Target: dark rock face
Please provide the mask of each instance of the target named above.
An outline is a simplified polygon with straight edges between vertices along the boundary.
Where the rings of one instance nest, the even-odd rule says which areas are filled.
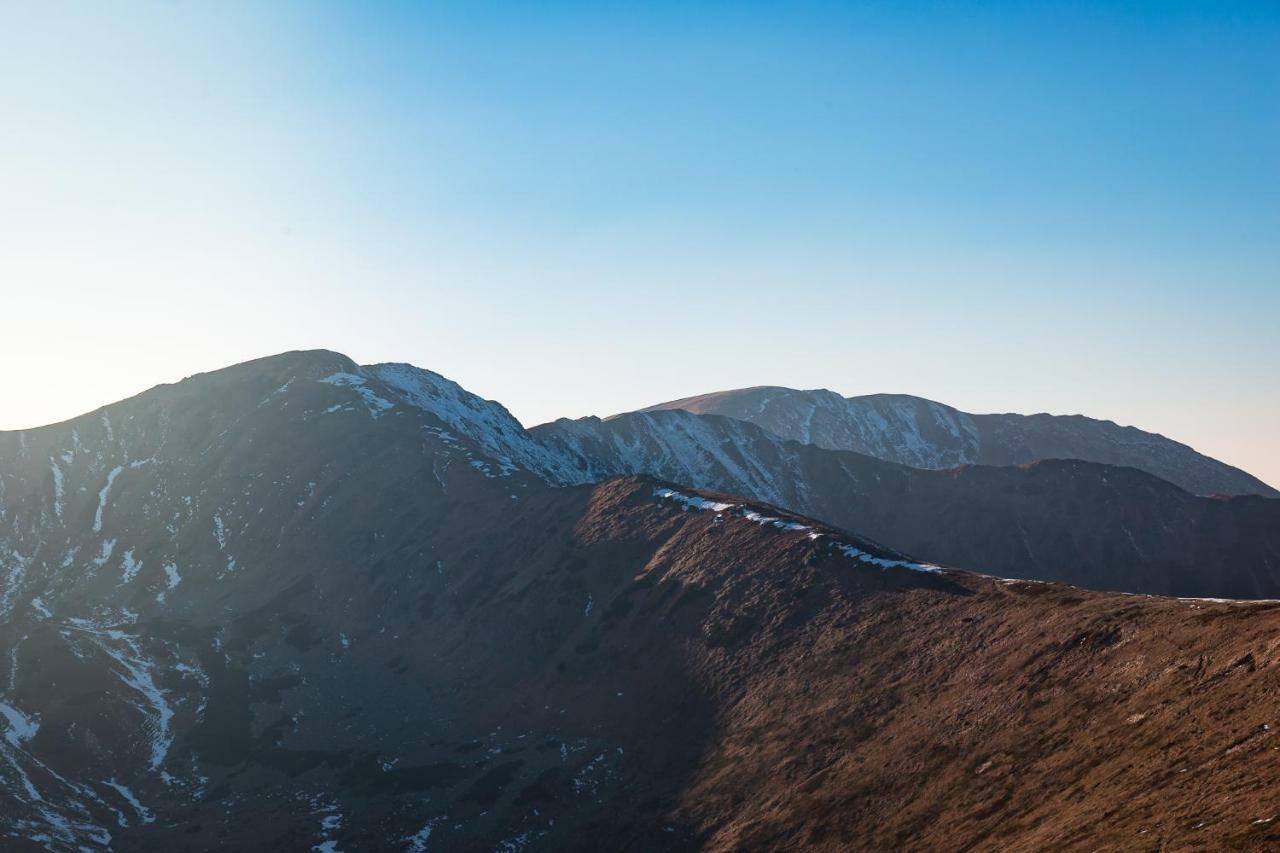
[[[535,441],[504,411],[436,375],[395,365],[361,368],[336,353],[292,353],[193,378],[54,426],[0,436],[0,846],[16,850],[570,850],[1129,847],[1150,835],[1152,845],[1192,846],[1207,833],[1229,847],[1275,845],[1266,792],[1277,789],[1269,698],[1275,694],[1277,607],[1128,597],[937,570],[850,534],[757,504],[632,477],[605,480],[555,443]],[[783,442],[770,445],[801,460],[826,451]],[[1245,503],[1265,521],[1268,500]]]
[[[914,467],[937,469],[973,464],[998,466],[1021,465],[1049,459],[1074,459],[1140,469],[1198,495],[1258,495],[1277,498],[1280,492],[1245,472],[1201,454],[1187,446],[1157,434],[1081,416],[996,414],[972,415],[932,401],[906,395],[883,394],[846,398],[827,390],[802,391],[776,387],[760,387],[708,394],[657,405],[641,411],[678,409],[700,414],[713,414],[749,421],[780,437],[833,450],[848,450]]]

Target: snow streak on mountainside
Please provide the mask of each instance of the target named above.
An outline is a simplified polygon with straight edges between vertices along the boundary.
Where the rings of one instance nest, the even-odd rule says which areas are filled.
[[[522,425],[500,404],[482,399],[436,373],[406,364],[382,364],[365,368],[364,372],[392,388],[405,403],[426,412],[442,421],[448,429],[477,443],[483,454],[493,465],[490,470],[505,475],[521,470],[532,472],[550,481],[562,483],[585,482],[576,469],[566,466],[564,460],[532,441]],[[447,432],[440,432],[445,441],[453,437]]]
[[[640,414],[608,423],[596,418],[562,420],[532,429],[530,435],[564,461],[563,469],[580,471],[580,479],[595,482],[614,475],[648,473],[671,481],[743,495],[800,511],[802,489],[798,489],[795,476],[795,449],[750,425],[724,418],[704,418],[684,412],[661,412],[650,415]]]
[[[1280,498],[1280,492],[1245,472],[1208,457],[1163,436],[1081,416],[996,414],[972,415],[935,402],[911,396],[883,394],[846,398],[827,390],[801,391],[778,387],[759,387],[701,395],[652,406],[641,411],[676,409],[749,421],[783,438],[837,450],[849,450],[919,468],[949,468],[964,464],[1019,465],[1046,459],[1074,459],[1139,468],[1199,495],[1255,494]]]

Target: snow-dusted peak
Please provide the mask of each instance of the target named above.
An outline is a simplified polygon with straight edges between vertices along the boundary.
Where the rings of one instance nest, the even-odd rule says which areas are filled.
[[[977,435],[971,417],[939,403],[904,395],[878,395],[849,399],[827,389],[798,390],[781,387],[765,386],[710,394],[667,403],[644,410],[680,409],[701,414],[716,414],[751,422],[783,438],[832,449],[848,449],[915,467],[942,468],[976,461]]]
[[[566,461],[565,469],[574,468],[589,482],[616,475],[644,473],[705,488],[738,491],[779,505],[788,501],[778,487],[779,471],[785,467],[790,453],[776,436],[741,420],[714,416],[703,416],[680,410],[631,413],[606,420],[591,417],[577,420],[561,420],[532,429],[533,438]]]
[[[361,368],[362,375],[375,379],[408,405],[430,414],[444,423],[448,429],[475,442],[505,476],[523,468],[549,481],[560,482],[565,479],[563,460],[534,441],[519,422],[499,403],[481,398],[440,374],[405,363],[384,363]]]
[[[937,469],[969,464],[1000,465],[1024,464],[1043,459],[1073,459],[1139,468],[1196,494],[1257,494],[1276,498],[1280,493],[1252,476],[1161,435],[1077,415],[970,414],[931,400],[904,394],[876,394],[844,398],[829,390],[798,390],[781,387],[760,386],[690,397],[652,406],[640,411],[679,409],[703,415],[719,415],[747,421],[783,438],[834,450],[849,450],[913,467]]]

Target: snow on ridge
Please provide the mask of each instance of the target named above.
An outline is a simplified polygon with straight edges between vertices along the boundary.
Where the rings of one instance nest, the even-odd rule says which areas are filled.
[[[722,512],[734,510],[736,515],[759,524],[790,531],[811,531],[807,536],[813,540],[824,538],[826,534],[812,530],[811,526],[788,521],[766,515],[745,505],[719,502],[693,495],[688,495],[669,488],[658,487],[653,490],[654,496],[664,500],[670,500],[681,505],[685,510]],[[846,556],[882,568],[899,568],[930,574],[942,574],[946,570],[939,566],[907,560],[879,557],[848,543],[832,540],[831,546]]]
[[[899,560],[877,557],[867,552],[846,543],[836,542],[835,547],[847,556],[882,568],[901,568],[913,571],[934,574],[942,574],[945,570],[935,565],[903,560]]]
[[[693,509],[699,511],[709,510],[719,512],[733,508],[736,505],[729,503],[717,502],[696,496],[687,495],[668,488],[655,488],[654,495],[662,499],[671,500],[682,505],[686,509]]]
[[[795,522],[788,522],[778,518],[765,516],[762,514],[753,510],[744,509],[740,514],[747,519],[763,525],[768,524],[780,529],[793,530],[807,530],[811,528],[807,525],[803,525]]]
[[[923,398],[891,396],[883,398],[846,398],[845,413],[849,426],[873,455],[916,467],[933,468],[947,467],[976,461],[980,437],[972,416]],[[941,442],[928,438],[925,430],[929,425],[951,439]]]
[[[1280,599],[1258,599],[1206,597],[1172,596],[1155,594],[1119,591],[1101,591],[1053,580],[986,576],[1002,585],[1009,586],[1032,584],[1054,586],[1091,592],[1137,598],[1154,599],[1164,599],[1189,604],[1196,610],[1202,603],[1243,606],[1280,604]]]
[[[746,389],[742,392],[728,394],[723,401],[703,410],[702,414],[719,414],[752,423],[785,439],[826,448],[852,450],[914,467],[943,468],[976,461],[980,440],[974,417],[936,402],[912,396],[882,394],[847,398],[826,389],[802,390],[775,388],[771,389]]]
[[[543,446],[564,456],[567,471],[561,473],[562,482],[595,482],[614,475],[643,474],[704,489],[746,494],[755,500],[777,505],[788,503],[785,491],[779,484],[778,471],[763,461],[771,452],[785,457],[787,450],[774,435],[730,418],[711,419],[685,410],[675,409],[629,413],[602,422],[599,418],[565,419],[534,429],[533,435]],[[761,441],[774,442],[770,448],[759,447]],[[792,462],[784,458],[784,468]]]
[[[1196,603],[1194,602],[1227,604],[1236,605],[1256,605],[1275,604],[1280,603],[1280,599],[1240,599],[1220,598],[1198,597],[1180,597],[1175,600],[1182,602]]]
[[[365,367],[361,370],[395,391],[406,404],[436,417],[454,432],[477,443],[486,456],[498,467],[501,476],[507,476],[523,468],[550,482],[560,483],[572,475],[566,460],[536,442],[510,413],[498,403],[482,399],[451,380],[433,372],[402,363],[390,363]]]
[[[371,417],[376,418],[389,409],[394,408],[394,404],[376,394],[372,389],[368,388],[365,377],[347,372],[338,372],[317,381],[339,387],[347,387],[355,391],[363,400]]]
[[[686,510],[723,512],[733,510],[736,515],[763,526],[771,526],[778,529],[794,531],[811,530],[810,526],[784,520],[776,517],[768,516],[746,505],[714,501],[694,495],[688,495],[669,488],[654,488],[654,495],[661,499],[670,500],[682,505]]]
[[[773,472],[760,461],[758,453],[746,451],[753,445],[739,423],[731,420],[724,423],[731,445],[742,452],[736,456],[723,450],[725,438],[707,418],[683,411],[644,414],[640,415],[651,428],[652,435],[662,440],[662,449],[682,465],[694,480],[710,484],[715,478],[715,466],[729,475],[734,483],[747,485],[757,500],[778,504],[784,503]],[[630,473],[644,473],[650,468],[640,461]]]

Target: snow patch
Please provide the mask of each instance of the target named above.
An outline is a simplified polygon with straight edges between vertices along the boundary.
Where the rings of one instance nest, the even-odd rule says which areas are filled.
[[[118,792],[126,801],[144,824],[154,823],[155,819],[154,813],[143,805],[129,788],[111,779],[103,782]]]
[[[427,842],[436,826],[444,820],[447,820],[447,816],[432,819],[414,834],[401,839],[401,841],[406,843],[406,853],[425,853]]]
[[[111,559],[116,542],[116,539],[107,539],[102,542],[99,555],[92,560],[93,565],[98,568],[103,567]]]
[[[121,562],[122,568],[122,576],[121,585],[126,584],[132,581],[142,567],[142,563],[134,558],[134,549],[128,549],[122,556]]]
[[[658,488],[654,490],[654,495],[665,500],[671,500],[684,506],[685,509],[691,509],[701,511],[709,510],[718,512],[731,509],[735,504],[718,502],[703,498],[684,494],[668,488]]]
[[[99,492],[99,498],[92,530],[96,533],[102,532],[102,517],[108,495],[113,485],[115,480],[124,469],[124,466],[117,466],[108,473],[106,483]]]
[[[39,729],[39,722],[25,714],[13,706],[5,702],[0,702],[0,716],[4,717],[8,724],[8,730],[5,735],[5,739],[12,747],[21,748],[22,744],[35,736]]]
[[[809,530],[810,526],[792,522],[785,521],[778,518],[765,516],[757,511],[744,508],[740,514],[745,518],[762,525],[770,525],[780,529],[800,531],[801,530]]]
[[[769,516],[749,507],[735,504],[713,501],[709,499],[684,494],[668,488],[658,488],[654,490],[654,495],[661,499],[670,500],[680,504],[687,510],[723,512],[736,509],[736,514],[750,521],[784,530],[795,531],[810,530],[810,526]],[[815,538],[817,534],[811,534],[811,538]]]
[[[64,482],[64,478],[62,470],[54,460],[50,457],[50,468],[53,479],[54,493],[54,509],[56,517],[61,519],[63,514]]]
[[[833,543],[836,548],[847,556],[869,564],[875,565],[883,569],[890,568],[900,568],[918,572],[934,574],[942,574],[944,570],[940,567],[930,564],[926,564],[903,560],[899,560],[877,557],[852,545],[837,542]]]
[[[378,395],[368,387],[366,379],[362,376],[346,372],[339,372],[319,380],[323,383],[352,389],[362,398],[371,416],[377,418],[386,411],[394,408],[394,404]]]

